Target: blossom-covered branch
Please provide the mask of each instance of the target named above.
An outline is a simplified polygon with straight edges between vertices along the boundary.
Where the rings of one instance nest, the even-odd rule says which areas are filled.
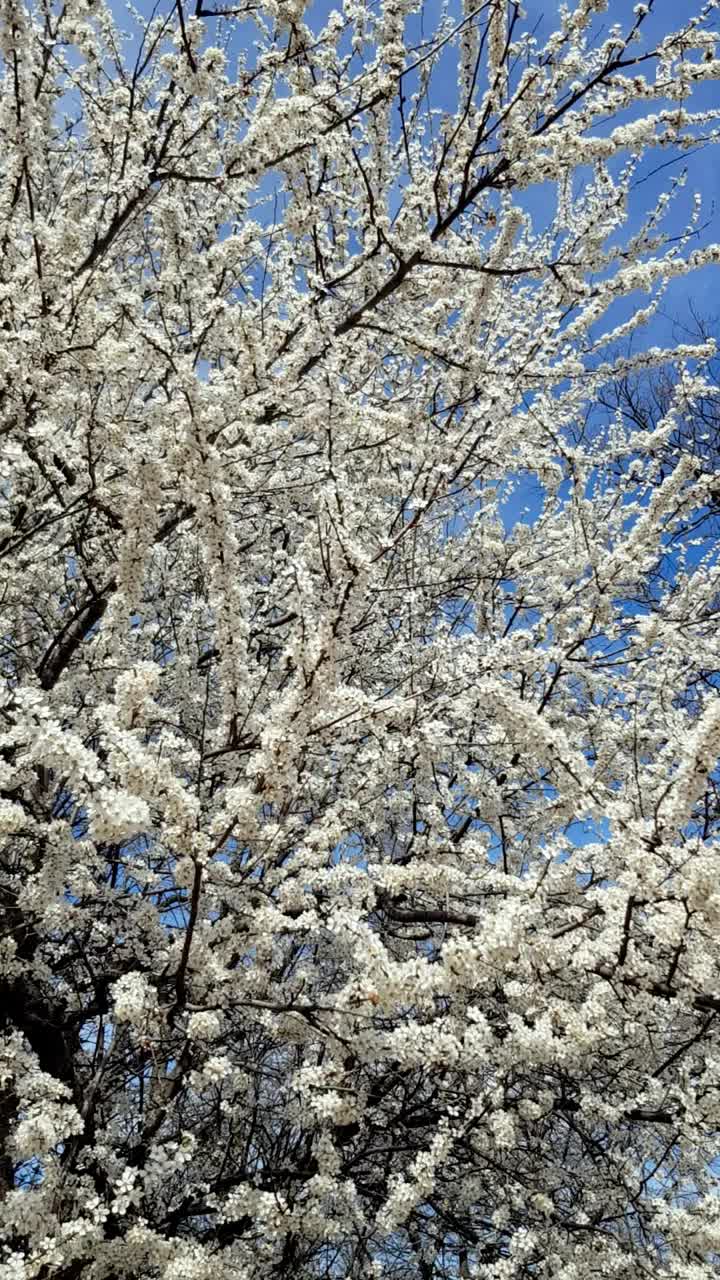
[[[701,208],[674,167],[658,203],[638,213],[646,171],[717,141],[720,44],[713,0],[659,35],[656,6],[585,0],[558,7],[544,39],[514,1],[341,0],[330,14],[301,0],[241,0],[228,6],[167,0],[145,17],[96,0],[0,0],[0,389],[0,1263],[9,1280],[361,1280],[710,1277],[720,1254],[716,1166],[720,1126],[718,804],[719,647],[714,342],[705,328],[664,349],[643,340],[672,280],[720,263]]]

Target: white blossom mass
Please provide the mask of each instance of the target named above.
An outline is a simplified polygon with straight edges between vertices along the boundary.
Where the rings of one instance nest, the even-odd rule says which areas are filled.
[[[705,428],[716,391],[712,334],[680,328],[665,347],[646,338],[679,277],[720,265],[717,220],[692,191],[694,166],[718,164],[720,41],[717,1],[546,0],[545,12],[500,0],[161,0],[140,12],[115,0],[0,0],[0,1275],[16,1280],[711,1280],[720,1260],[720,433]],[[666,370],[661,408],[647,414],[635,392]]]

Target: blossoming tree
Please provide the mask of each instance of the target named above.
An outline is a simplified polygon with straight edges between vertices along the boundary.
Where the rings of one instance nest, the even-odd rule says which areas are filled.
[[[707,390],[708,341],[618,355],[677,276],[720,259],[697,239],[701,213],[690,201],[683,233],[665,221],[686,200],[680,180],[638,221],[642,155],[714,140],[719,60],[712,1],[656,39],[652,0],[602,20],[603,0],[553,7],[556,30],[541,42],[513,0],[418,5],[414,0],[341,0],[333,13],[292,0],[178,1],[123,19],[101,0],[1,0],[0,551],[0,1264],[6,1280],[244,1280],[385,1277],[401,1280],[710,1276],[720,1247],[720,1204],[712,1165],[720,1150],[718,786],[720,567],[703,518],[718,488],[710,453],[667,448]],[[660,414],[639,425],[608,389],[672,359],[677,372]]]

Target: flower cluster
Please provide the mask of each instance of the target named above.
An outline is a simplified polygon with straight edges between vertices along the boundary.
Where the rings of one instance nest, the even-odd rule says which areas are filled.
[[[639,5],[577,0],[558,5],[549,35],[507,0],[422,5],[418,0],[241,0],[234,6],[178,2],[119,19],[110,0],[4,0],[0,8],[0,438],[0,1274],[19,1280],[287,1280],[470,1277],[706,1277],[718,1261],[717,1133],[720,1125],[719,636],[717,351],[704,326],[660,347],[648,329],[694,271],[718,270],[713,224],[688,188],[719,136],[717,4]],[[668,188],[641,215],[649,172]],[[686,178],[665,166],[686,152]]]

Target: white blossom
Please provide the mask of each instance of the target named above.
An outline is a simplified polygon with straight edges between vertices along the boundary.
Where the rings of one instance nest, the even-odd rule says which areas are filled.
[[[720,902],[717,349],[702,321],[659,343],[677,294],[720,263],[712,219],[691,187],[719,141],[717,5],[557,4],[549,34],[515,3],[338,0],[336,10],[298,0],[166,5],[149,16],[96,0],[4,0],[0,8],[0,677],[0,1274],[19,1280],[301,1280],[640,1277],[706,1280],[718,1260]]]

